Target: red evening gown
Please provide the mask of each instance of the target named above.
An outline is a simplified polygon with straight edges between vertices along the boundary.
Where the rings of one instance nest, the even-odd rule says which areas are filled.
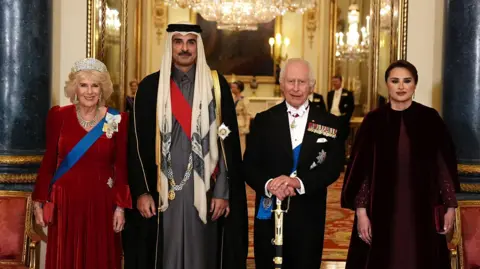
[[[111,140],[104,134],[88,149],[78,162],[53,185],[50,197],[55,204],[54,223],[48,227],[48,235],[46,265],[46,269],[121,269],[121,257],[120,234],[116,234],[113,229],[113,214],[116,207],[130,208],[132,203],[127,182],[126,152],[128,117],[127,113],[122,113],[118,132],[114,133]],[[71,150],[82,138],[88,132],[81,127],[77,119],[74,105],[63,107],[53,107],[49,112],[47,120],[47,140],[46,151],[39,171],[35,189],[32,195],[34,201],[45,202],[48,198],[48,190],[50,182],[58,166]]]

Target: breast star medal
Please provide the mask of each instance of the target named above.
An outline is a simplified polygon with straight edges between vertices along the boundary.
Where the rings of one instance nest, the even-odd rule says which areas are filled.
[[[322,164],[325,160],[327,154],[323,149],[320,153],[319,151],[319,155],[316,157],[317,161],[318,164]]]
[[[223,122],[218,128],[218,136],[223,140],[225,140],[227,138],[231,131],[229,130],[228,126],[226,126]]]

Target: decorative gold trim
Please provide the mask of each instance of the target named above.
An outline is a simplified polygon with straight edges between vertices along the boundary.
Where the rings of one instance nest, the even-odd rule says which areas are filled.
[[[317,16],[318,7],[317,7],[313,10],[311,10],[307,11],[304,15],[305,27],[304,31],[306,29],[308,33],[309,45],[310,49],[314,48],[313,47],[313,42],[314,40],[318,22],[317,20],[318,14]],[[302,40],[304,39],[303,37]]]
[[[136,1],[136,24],[134,36],[135,40],[135,53],[136,57],[135,62],[136,62],[135,71],[135,78],[139,83],[141,79],[141,73],[142,67],[141,63],[143,46],[142,48],[142,36],[143,8],[142,1]]]
[[[104,41],[105,37],[104,33],[105,29],[99,31],[97,24],[97,20],[99,15],[96,7],[99,6],[101,7],[100,11],[104,13],[102,15],[106,13],[106,0],[87,0],[87,30],[86,43],[87,41],[86,50],[86,57],[91,58],[96,58],[103,61],[103,55],[102,49],[104,45]],[[105,16],[101,16],[105,21]],[[105,10],[102,10],[103,7]]]
[[[16,165],[17,164],[34,164],[41,163],[43,156],[36,155],[28,156],[14,156],[4,155],[0,155],[0,164]]]
[[[37,174],[0,174],[0,183],[35,183],[37,176]]]
[[[100,31],[100,35],[99,40],[100,38],[99,48],[99,52],[98,59],[102,61],[106,60],[104,59],[105,54],[105,50],[106,32],[106,16],[107,4],[106,0],[100,0],[100,10],[101,14]]]
[[[464,192],[476,193],[480,193],[480,184],[479,184],[461,183],[460,186],[461,191]]]
[[[329,41],[328,62],[329,60],[328,66],[329,66],[328,70],[328,74],[326,89],[330,89],[331,87],[331,80],[334,75],[336,67],[335,56],[336,47],[335,40],[335,36],[337,24],[336,22],[337,20],[337,14],[336,10],[337,4],[337,0],[330,0],[329,11],[329,22],[330,26],[329,37]]]
[[[463,174],[480,174],[480,165],[472,165],[462,164],[458,164],[457,169],[458,167],[458,172],[462,173]]]
[[[125,102],[127,95],[129,84],[127,79],[128,69],[128,53],[129,49],[128,44],[128,30],[129,26],[128,21],[128,0],[122,0],[121,14],[123,14],[121,24],[123,27],[120,28],[120,70],[119,85],[124,88],[119,90],[122,97],[119,101],[120,101],[119,105],[122,111],[124,111],[126,106]]]
[[[406,59],[407,45],[407,34],[408,4],[408,0],[398,0],[393,2],[392,32],[392,36],[396,37],[391,40],[391,51],[390,55],[391,59]]]
[[[37,257],[27,257],[27,251],[30,247],[35,249],[38,241],[33,238],[37,236],[33,229],[32,220],[32,204],[31,195],[29,192],[17,191],[8,191],[0,190],[0,197],[6,197],[25,198],[26,200],[25,221],[24,226],[25,224],[22,251],[22,257],[20,262],[16,261],[4,261],[0,260],[0,267],[3,265],[20,265],[25,266],[26,262],[27,262],[27,258],[30,259],[30,264],[29,268],[36,268],[31,266],[36,264],[31,260]]]
[[[92,58],[94,54],[93,50],[94,48],[93,43],[94,45],[94,37],[93,33],[94,23],[94,18],[93,18],[95,11],[94,13],[93,4],[94,0],[87,0],[87,35],[86,42],[87,40],[86,49],[86,57],[88,58]]]
[[[378,95],[378,79],[380,75],[379,72],[379,58],[380,28],[380,16],[381,0],[373,0],[371,4],[372,10],[371,9],[372,17],[372,27],[371,31],[372,35],[372,39],[370,51],[370,64],[372,67],[373,72],[372,72],[369,83],[368,83],[370,91],[369,90],[370,111],[377,107],[377,100],[376,96]]]
[[[403,7],[399,13],[400,15],[401,26],[400,29],[401,30],[399,34],[400,41],[398,42],[400,46],[399,46],[398,50],[399,52],[398,59],[406,59],[407,55],[407,42],[408,22],[408,0],[400,0],[403,1]]]

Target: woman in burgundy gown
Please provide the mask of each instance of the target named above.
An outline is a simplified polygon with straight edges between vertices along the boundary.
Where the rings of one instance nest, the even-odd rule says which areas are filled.
[[[390,99],[389,103],[369,113],[365,118],[358,132],[347,169],[342,194],[342,206],[356,211],[346,268],[351,269],[421,269],[428,268],[443,269],[450,268],[449,256],[445,234],[451,231],[455,219],[454,209],[457,205],[455,194],[459,187],[454,145],[444,122],[436,111],[413,101],[413,97],[418,79],[417,70],[411,63],[401,60],[391,64],[385,74]]]
[[[131,198],[126,176],[127,117],[125,113],[119,114],[103,105],[112,92],[112,83],[105,65],[96,59],[85,59],[75,63],[65,87],[65,94],[75,104],[63,107],[55,106],[49,111],[47,121],[46,151],[41,165],[33,194],[35,218],[38,225],[46,226],[47,201],[54,204],[53,220],[48,227],[46,269],[91,269],[95,268],[110,269],[121,269],[121,249],[119,237],[125,221],[123,209],[131,207]],[[51,187],[52,179],[65,159],[74,147],[85,153],[62,175]],[[98,130],[98,135],[90,147],[83,145],[76,147],[86,134]]]

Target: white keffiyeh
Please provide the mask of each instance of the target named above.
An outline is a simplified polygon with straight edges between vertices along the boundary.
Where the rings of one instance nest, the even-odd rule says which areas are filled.
[[[197,36],[197,52],[196,69],[192,110],[191,130],[193,162],[194,200],[194,205],[198,212],[200,218],[205,224],[207,221],[207,204],[206,193],[210,188],[210,178],[216,167],[219,159],[219,155],[217,141],[217,128],[215,118],[215,103],[212,90],[213,84],[210,69],[206,62],[203,44],[201,37],[197,32],[171,32],[166,36],[165,45],[165,52],[162,59],[158,89],[157,104],[157,118],[161,136],[157,149],[157,165],[159,165],[158,157],[161,157],[157,189],[160,195],[160,209],[163,213],[169,206],[168,193],[168,181],[166,167],[167,158],[166,157],[170,150],[172,135],[172,112],[170,90],[170,84],[172,61],[172,37],[176,34],[183,34],[181,35],[193,34]]]

